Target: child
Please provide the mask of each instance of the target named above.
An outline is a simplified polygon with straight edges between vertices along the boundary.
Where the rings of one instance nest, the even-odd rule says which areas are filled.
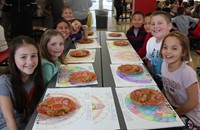
[[[172,23],[173,21],[176,25],[179,31],[185,34],[186,35],[190,34],[189,33],[189,29],[195,28],[195,27],[197,23],[194,19],[190,16],[185,15],[185,8],[183,7],[179,7],[177,10],[177,11],[179,15],[180,16],[176,16],[173,20],[172,18]]]
[[[41,62],[39,54],[39,50],[37,45],[31,37],[25,36],[19,36],[14,38],[10,45],[9,50],[10,50],[9,55],[9,63],[8,70],[1,74],[0,79],[0,129],[7,129],[11,130],[24,129],[25,126],[32,113],[35,109],[45,89],[43,84],[43,80],[41,66]]]
[[[49,82],[52,78],[58,71],[61,63],[63,63],[63,60],[64,56],[62,55],[64,48],[64,39],[63,34],[53,29],[50,29],[45,32],[44,33],[41,38],[40,42],[40,46],[42,53],[41,51],[42,59],[42,65],[44,81],[45,85],[48,85]]]
[[[129,41],[135,50],[138,51],[142,46],[143,45],[146,34],[147,34],[143,26],[144,20],[144,16],[142,12],[135,12],[132,16],[132,27],[127,31],[126,35]]]
[[[82,39],[80,38],[84,38],[87,39],[88,37],[88,26],[86,25],[82,25],[80,21],[76,19],[73,19],[71,22],[71,32],[70,39],[71,37],[72,41],[76,41]]]
[[[173,18],[177,16],[178,16],[177,9],[177,5],[176,4],[172,4],[170,7],[170,16]]]
[[[150,20],[151,16],[151,13],[148,13],[144,18],[144,28],[147,33],[148,33],[145,38],[143,46],[137,51],[138,55],[142,58],[144,58],[146,55],[146,49],[147,41],[152,37],[151,32],[151,25],[150,27],[151,23],[151,18]]]
[[[73,15],[73,13],[72,8],[68,7],[64,7],[62,13],[62,18],[68,22],[69,22],[74,19],[75,19]]]
[[[146,58],[147,58],[149,62],[147,64],[148,69],[152,75],[154,79],[158,85],[158,86],[162,88],[161,75],[161,69],[162,61],[163,61],[159,56],[160,49],[162,41],[164,38],[170,31],[172,27],[171,19],[170,15],[166,12],[162,11],[155,11],[151,16],[151,32],[153,36],[148,40],[146,48]]]
[[[62,20],[57,21],[55,25],[54,24],[54,29],[55,29],[63,34],[64,38],[65,38],[64,51],[63,50],[64,56],[66,56],[66,55],[70,49],[75,49],[75,47],[73,43],[72,42],[71,38],[69,37],[71,32],[71,27],[69,23],[65,20],[62,19]]]
[[[164,91],[165,94],[170,103],[174,106],[177,113],[182,119],[185,124],[185,129],[189,130],[193,130],[195,128],[200,128],[200,105],[199,101],[200,97],[198,82],[197,78],[196,73],[191,67],[187,65],[185,61],[187,61],[190,59],[189,42],[188,38],[183,34],[179,32],[174,31],[166,36],[163,41],[161,48],[161,52],[160,54],[164,61],[162,65],[162,75]]]

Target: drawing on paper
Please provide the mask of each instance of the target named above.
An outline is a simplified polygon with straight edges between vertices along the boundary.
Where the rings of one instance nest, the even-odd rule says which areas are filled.
[[[45,96],[45,100],[46,98],[55,97],[62,97],[60,96],[72,99],[76,104],[77,106],[75,111],[64,116],[61,116],[53,118],[49,118],[45,116],[38,114],[36,118],[36,125],[37,129],[42,129],[46,128],[50,129],[55,128],[53,129],[58,128],[64,126],[66,126],[74,122],[80,118],[81,118],[84,113],[85,109],[82,107],[85,106],[84,101],[84,100],[80,98],[80,97],[76,95],[71,93],[72,94],[60,93],[50,93],[52,94],[48,94]]]
[[[70,74],[72,74],[74,72],[82,71],[86,70],[89,71],[94,72],[93,66],[89,64],[84,66],[84,64],[80,64],[82,65],[77,66],[79,65],[73,65],[61,66],[60,70],[59,70],[57,78],[56,87],[60,87],[73,86],[80,85],[93,84],[97,84],[97,81],[96,80],[91,82],[85,83],[73,83],[69,82],[69,78]]]
[[[151,75],[145,72],[146,71],[145,69],[142,73],[136,74],[127,74],[121,73],[121,72],[117,70],[116,73],[121,79],[131,82],[140,83],[145,83],[143,84],[150,83],[152,82],[152,78],[149,76]]]
[[[126,63],[137,62],[141,62],[141,60],[139,56],[131,49],[129,49],[125,50],[117,51],[119,50],[115,51],[117,50],[110,50],[111,57],[111,61],[115,63],[115,62],[122,63],[122,62]]]
[[[128,94],[125,98],[125,105],[131,113],[132,113],[141,118],[143,118],[147,120],[158,122],[174,122],[176,121],[176,117],[174,116],[174,112],[170,109],[172,109],[170,105],[165,102],[157,106],[147,106],[145,107],[133,102],[130,97],[130,94]]]
[[[109,112],[110,107],[109,104],[106,99],[102,98],[104,97],[96,96],[92,95],[92,118],[94,122],[94,123],[98,123],[99,122],[105,118]]]

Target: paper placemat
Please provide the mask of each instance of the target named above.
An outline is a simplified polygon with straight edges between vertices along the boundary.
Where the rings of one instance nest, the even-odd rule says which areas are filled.
[[[82,71],[86,70],[89,71],[94,72],[94,69],[92,64],[69,64],[67,65],[62,65],[57,75],[56,87],[63,87],[78,86],[82,86],[93,85],[98,84],[97,80],[91,81],[92,82],[80,83],[73,83],[69,82],[69,78],[70,74],[72,74],[74,72]]]
[[[78,129],[85,129],[89,130],[104,129],[120,129],[118,120],[116,110],[114,103],[112,92],[110,87],[106,87],[107,88],[54,88],[48,88],[45,94],[44,99],[52,97],[62,97],[69,98],[73,101],[74,101],[76,105],[76,109],[72,112],[64,116],[57,117],[53,118],[48,118],[43,116],[39,114],[37,115],[33,128],[33,130],[57,130]]]
[[[100,44],[98,43],[96,39],[92,39],[95,41],[92,43],[84,44],[86,43],[82,44],[84,43],[80,43],[76,42],[75,44],[75,47],[78,49],[93,48],[101,48]]]
[[[92,39],[96,39],[97,37],[97,33],[93,31],[91,31],[95,34],[91,35],[88,35],[88,38]]]
[[[119,50],[124,49],[133,49],[133,48],[129,42],[129,45],[124,46],[120,46],[113,44],[115,43],[113,42],[117,40],[113,40],[111,42],[110,40],[105,42],[107,42],[108,49],[121,49]],[[128,40],[123,40],[126,41],[128,42]]]
[[[142,64],[135,64],[141,66],[143,68],[143,72],[142,73],[129,75],[123,74],[122,73],[118,71],[118,68],[121,64],[116,65],[112,64],[109,66],[111,67],[112,75],[113,75],[116,87],[120,87],[135,86],[152,85],[156,85],[155,81],[153,79],[149,73],[146,69]]]
[[[143,62],[139,56],[135,51],[133,48],[128,48],[130,49],[119,49],[121,50],[117,49],[113,50],[115,49],[109,49],[109,53],[111,61],[112,64],[116,64],[127,63],[143,63]]]
[[[106,39],[112,40],[117,39],[127,39],[126,34],[125,36],[124,32],[112,32],[106,31]],[[108,35],[111,33],[117,33],[122,35],[119,37],[112,37]]]
[[[161,128],[180,127],[185,125],[183,123],[175,111],[167,101],[167,100],[163,103],[157,106],[147,106],[145,107],[135,103],[131,100],[130,95],[131,92],[137,89],[140,89],[142,87],[132,87],[130,88],[116,88],[117,96],[119,100],[120,105],[125,121],[128,130],[129,129],[157,129]],[[144,88],[157,89],[157,87],[155,86],[142,86],[143,89]]]
[[[77,49],[70,49],[70,50],[67,55],[65,59],[65,63],[84,63],[88,62],[86,63],[91,62],[93,63],[95,61],[95,57],[96,51],[95,49],[83,49],[88,51],[91,53],[87,56],[81,57],[74,57],[70,55],[70,52],[75,50]]]

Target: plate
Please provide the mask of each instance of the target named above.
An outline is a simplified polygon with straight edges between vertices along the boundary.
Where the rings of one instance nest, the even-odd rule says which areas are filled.
[[[94,32],[90,31],[89,33],[88,31],[88,36],[90,36],[94,34]]]
[[[123,35],[119,33],[109,33],[109,36],[112,37],[121,37]]]
[[[89,43],[93,43],[95,41],[93,39],[89,39],[88,37],[88,39],[84,38],[81,39],[77,42],[84,44],[85,42],[85,44]]]
[[[137,104],[144,106],[156,106],[162,104],[164,101],[164,97],[162,93],[157,90],[150,89],[146,88],[141,88],[143,89],[138,89],[131,92],[130,95],[131,100]]]
[[[43,101],[38,105],[37,110],[38,113],[46,117],[55,117],[64,116],[71,112],[73,112],[76,108],[76,103],[70,99],[65,97],[51,97],[49,98],[48,98]]]
[[[91,53],[87,50],[72,50],[74,51],[70,51],[70,56],[77,57],[84,57],[89,55]]]
[[[118,71],[124,74],[138,74],[142,72],[143,72],[143,68],[141,66],[132,64],[123,64],[125,65],[121,65],[118,67]]]
[[[77,72],[71,73],[69,76],[69,82],[75,83],[79,83],[90,82],[96,80],[96,74],[94,72],[86,71],[79,71]]]
[[[113,42],[114,45],[121,46],[125,46],[129,45],[129,42],[124,40],[117,40]]]

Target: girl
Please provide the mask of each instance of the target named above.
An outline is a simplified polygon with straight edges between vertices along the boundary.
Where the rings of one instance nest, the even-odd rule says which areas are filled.
[[[9,129],[10,130],[24,129],[25,125],[28,121],[29,117],[35,109],[35,108],[39,101],[45,89],[43,84],[43,80],[41,66],[41,62],[39,54],[39,50],[37,45],[32,38],[25,36],[19,36],[14,38],[10,45],[9,50],[10,50],[9,55],[9,65],[7,70],[1,74],[0,79],[0,129],[5,130]]]
[[[52,78],[58,71],[60,64],[64,62],[63,61],[64,56],[62,55],[64,48],[64,36],[59,32],[53,29],[50,29],[45,32],[44,33],[41,38],[40,42],[40,46],[42,53],[41,51],[42,58],[42,62],[43,76],[45,85],[47,85]]]
[[[162,78],[163,82],[164,92],[169,101],[176,109],[177,114],[181,116],[184,122],[187,129],[199,128],[200,126],[200,107],[199,98],[200,100],[198,82],[196,75],[196,73],[190,66],[186,65],[185,61],[188,61],[190,58],[189,45],[189,41],[187,37],[183,34],[175,31],[167,35],[164,39],[161,48],[161,52],[160,54],[163,59],[164,57],[164,61],[162,65]]]
[[[73,19],[71,22],[71,33],[70,38],[73,40],[71,41],[81,40],[79,39],[84,38],[87,39],[88,37],[88,26],[86,25],[82,25],[80,21],[77,19]]]
[[[65,57],[66,55],[70,49],[75,49],[75,47],[73,43],[72,42],[71,38],[69,37],[71,30],[70,32],[71,28],[70,25],[67,21],[63,20],[59,20],[59,22],[58,20],[54,27],[54,29],[55,29],[63,34],[64,38],[65,38],[64,51],[63,52]]]

